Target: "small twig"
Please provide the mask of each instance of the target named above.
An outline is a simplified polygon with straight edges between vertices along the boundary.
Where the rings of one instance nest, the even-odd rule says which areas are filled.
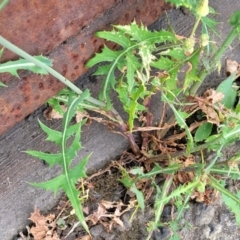
[[[164,102],[163,105],[161,118],[159,122],[158,127],[161,128],[162,126],[166,111],[166,102]],[[160,131],[158,130],[156,134],[158,139],[160,139]]]

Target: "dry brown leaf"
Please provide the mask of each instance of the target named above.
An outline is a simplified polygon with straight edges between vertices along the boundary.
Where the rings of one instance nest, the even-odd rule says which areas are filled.
[[[187,167],[195,163],[194,156],[191,156],[187,157],[187,158],[183,163],[184,167]]]
[[[163,78],[164,79],[168,78],[170,76],[168,72],[166,71],[162,71],[164,72],[157,72],[157,77],[161,79]]]
[[[225,63],[225,67],[226,75],[229,76],[233,73],[236,72],[236,75],[239,75],[240,73],[240,65],[239,63],[228,58],[226,58]]]
[[[192,65],[190,62],[187,62],[188,69],[187,69],[186,73],[190,73],[188,72],[192,71],[193,66]]]
[[[92,240],[92,237],[90,235],[87,235],[83,236],[79,238],[75,239],[78,240]]]
[[[195,190],[191,196],[191,199],[194,199],[198,202],[204,202],[204,198],[205,194],[204,192],[202,193],[196,191]]]
[[[113,202],[102,200],[101,203],[106,209],[115,208],[118,204],[119,203]]]
[[[212,103],[213,104],[218,103],[216,102],[221,102],[224,97],[224,94],[220,92],[218,92],[213,89],[208,89],[208,90],[204,92],[203,97],[208,100],[208,102]]]
[[[208,122],[218,125],[220,124],[220,120],[218,115],[214,108],[213,108],[202,102],[200,104],[199,102],[200,109],[206,114],[208,121]]]
[[[175,34],[175,37],[179,40],[185,40],[186,38],[186,37],[179,35]]]
[[[105,206],[100,203],[98,206],[97,212],[96,210],[93,214],[92,214],[87,217],[86,220],[87,221],[91,221],[93,225],[96,225],[101,218],[101,217],[105,216],[107,212]]]
[[[43,116],[47,119],[45,120],[59,119],[63,118],[63,114],[60,113],[51,107],[47,108],[43,113]],[[61,105],[62,110],[65,112],[67,109],[66,105]]]
[[[35,208],[35,209],[33,213],[31,213],[31,217],[29,218],[35,225],[30,229],[30,233],[33,235],[35,240],[60,240],[55,230],[56,228],[56,223],[54,222],[55,216],[56,215],[51,214],[45,217],[46,216],[41,215],[39,209]]]
[[[81,122],[84,117],[88,117],[88,113],[86,111],[80,112],[82,111],[77,111],[75,117],[75,119],[77,123]]]
[[[134,206],[130,205],[126,207],[121,201],[117,202],[111,202],[103,200],[99,203],[97,211],[90,215],[86,218],[86,221],[91,221],[93,225],[95,225],[99,222],[105,227],[107,231],[111,231],[113,226],[117,224],[124,228],[124,225],[121,219],[120,220],[121,215],[127,211],[128,211]],[[107,212],[109,211],[106,209],[111,209],[111,212]],[[122,209],[123,205],[126,208]],[[114,208],[114,213],[113,211]]]
[[[183,183],[181,184],[191,182],[194,178],[194,173],[192,172],[178,172],[176,175],[178,182]]]

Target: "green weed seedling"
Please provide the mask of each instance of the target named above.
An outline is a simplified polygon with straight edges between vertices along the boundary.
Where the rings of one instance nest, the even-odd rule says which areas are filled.
[[[240,36],[240,10],[233,13],[229,21],[231,31],[219,47],[210,39],[210,32],[219,36],[215,27],[218,23],[208,16],[209,13],[215,14],[214,10],[208,6],[208,0],[166,0],[178,7],[188,8],[196,20],[192,30],[190,36],[177,36],[173,30],[149,31],[146,27],[133,21],[131,24],[123,26],[118,25],[114,26],[112,31],[98,31],[97,36],[118,44],[119,50],[112,50],[106,46],[87,63],[87,67],[91,67],[97,64],[98,68],[94,75],[99,75],[103,77],[102,88],[98,99],[91,97],[89,91],[83,92],[67,79],[51,68],[49,60],[42,57],[33,57],[0,36],[0,44],[24,58],[18,61],[5,63],[0,65],[0,72],[4,71],[16,75],[18,69],[25,69],[42,74],[49,73],[64,83],[69,88],[62,91],[55,97],[49,100],[49,104],[63,114],[63,127],[61,132],[50,129],[40,122],[41,129],[48,135],[47,140],[52,141],[60,147],[61,152],[57,154],[49,154],[31,150],[26,153],[44,160],[51,166],[58,164],[62,167],[62,174],[44,183],[35,183],[31,185],[56,192],[60,189],[64,190],[70,201],[80,222],[86,231],[89,232],[82,210],[79,194],[75,187],[76,179],[86,177],[85,168],[89,156],[85,158],[73,168],[69,166],[81,147],[80,140],[80,130],[85,121],[71,126],[70,122],[76,111],[90,110],[102,114],[108,123],[128,139],[132,152],[141,167],[135,168],[119,167],[122,174],[121,183],[135,195],[139,208],[144,211],[146,204],[146,192],[139,187],[139,182],[147,179],[155,190],[155,218],[148,225],[149,234],[147,239],[151,238],[153,232],[163,225],[171,228],[173,234],[170,238],[179,239],[177,232],[180,227],[179,221],[193,193],[203,194],[208,187],[221,192],[224,201],[231,211],[235,214],[237,223],[240,223],[240,209],[239,190],[236,194],[228,191],[221,176],[226,176],[230,179],[240,179],[239,162],[240,151],[236,153],[224,162],[218,162],[224,148],[240,139],[240,129],[239,102],[236,106],[238,94],[238,88],[234,82],[238,73],[234,72],[215,89],[210,89],[201,96],[197,96],[197,91],[209,74],[219,68],[221,58],[233,40]],[[164,126],[161,120],[157,126],[153,124],[152,114],[150,110],[152,96],[160,92],[159,101],[172,110],[172,115]],[[177,216],[168,223],[161,222],[161,215],[165,205],[170,202],[176,206]],[[128,117],[125,122],[121,116],[114,107],[110,94],[112,90],[116,92]],[[179,156],[186,160],[193,153],[200,153],[202,159],[197,162],[193,161],[187,165],[183,160],[179,161]],[[191,173],[191,179],[182,183],[175,183],[175,175]],[[205,160],[202,150],[210,150],[216,152],[215,157],[209,161]],[[138,145],[133,133],[137,131],[142,133],[142,143]],[[167,151],[180,143],[183,146],[181,151],[171,152]],[[157,184],[156,180],[160,175],[165,179],[162,185]],[[202,30],[200,36],[196,36],[196,31],[201,24]],[[170,134],[169,129],[174,126],[177,134]],[[64,103],[67,108],[66,112],[62,111],[60,104]],[[72,136],[72,143],[68,147],[67,140]],[[200,115],[200,120],[196,121],[196,114]],[[140,122],[142,127],[137,126],[136,122]],[[182,74],[182,68],[187,70]]]

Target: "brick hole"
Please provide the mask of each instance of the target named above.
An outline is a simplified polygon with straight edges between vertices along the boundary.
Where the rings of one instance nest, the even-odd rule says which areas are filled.
[[[137,7],[136,10],[137,13],[141,13],[141,9],[140,11],[139,7]]]
[[[82,31],[88,27],[85,25],[81,27],[81,29]]]
[[[15,117],[15,119],[17,119],[21,117],[23,115],[19,114],[16,114]]]
[[[34,98],[35,100],[39,100],[40,99],[40,95],[36,95]]]
[[[38,85],[40,90],[44,90],[44,84],[40,82]]]
[[[76,61],[79,57],[80,56],[76,53],[72,53],[72,55],[71,55],[73,60]]]
[[[68,68],[66,64],[65,64],[62,69],[62,75],[66,75],[66,74],[68,70]]]
[[[27,96],[25,97],[24,98],[24,102],[28,102],[29,101],[29,97]]]
[[[87,63],[87,59],[84,57],[82,60],[83,65],[85,65]]]
[[[49,81],[51,85],[54,84],[54,79],[50,79]]]
[[[157,10],[155,9],[151,11],[150,14],[152,17],[156,18],[158,14]]]
[[[85,47],[85,43],[81,43],[80,46],[81,49],[84,49]]]
[[[21,109],[21,105],[19,104],[17,104],[16,107],[17,110],[20,110]]]
[[[74,68],[75,70],[79,69],[79,66],[77,64]]]
[[[125,19],[128,20],[129,18],[129,14],[127,14],[129,13],[125,14]]]

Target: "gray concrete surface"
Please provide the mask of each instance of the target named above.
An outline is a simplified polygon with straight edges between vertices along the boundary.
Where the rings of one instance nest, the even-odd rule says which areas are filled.
[[[38,117],[49,126],[55,129],[60,129],[61,121],[51,121],[46,123],[42,116],[41,109],[24,121],[20,123],[4,135],[0,137],[0,239],[7,240],[12,239],[17,232],[27,224],[27,219],[35,206],[46,212],[53,207],[57,200],[51,192],[46,192],[29,186],[28,182],[37,182],[46,180],[59,173],[59,169],[55,168],[50,169],[40,161],[27,155],[23,151],[30,149],[34,149],[48,152],[57,151],[56,147],[50,144],[44,140],[46,136],[40,129],[37,122]],[[104,126],[94,123],[89,128],[84,126],[82,134],[82,143],[84,147],[77,157],[77,160],[89,153],[93,151],[88,167],[89,170],[93,171],[98,169],[122,152],[127,146],[127,142],[122,136],[107,132]],[[209,1],[219,14],[214,17],[221,23],[218,28],[223,39],[230,30],[228,26],[227,21],[233,11],[240,8],[240,4],[239,0],[221,0],[217,1]],[[184,14],[178,10],[173,10],[168,13],[171,23],[178,33],[184,34],[188,34],[193,24],[193,18]],[[79,80],[79,85],[84,88],[89,87],[93,93],[98,91],[100,82],[91,82],[87,74]],[[226,55],[231,58],[240,61],[240,46],[239,40],[233,43],[231,51]],[[221,77],[215,74],[204,85],[205,88],[210,85],[216,85]],[[166,25],[166,19],[160,18],[151,28],[158,29]],[[157,116],[161,114],[158,108]],[[154,104],[153,108],[157,108]]]

